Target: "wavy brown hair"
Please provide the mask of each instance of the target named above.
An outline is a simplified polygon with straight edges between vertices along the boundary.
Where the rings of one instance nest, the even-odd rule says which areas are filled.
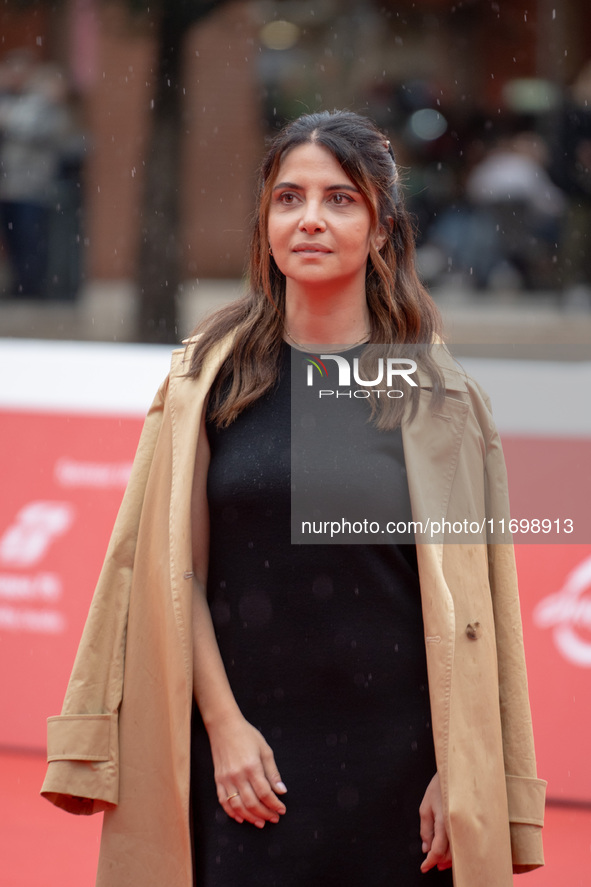
[[[282,161],[287,152],[300,145],[312,143],[328,149],[364,197],[370,212],[372,233],[384,230],[389,236],[379,251],[371,244],[366,273],[366,293],[371,325],[370,344],[383,345],[428,345],[421,349],[421,365],[431,378],[436,401],[442,392],[441,375],[431,355],[430,346],[441,334],[441,318],[438,310],[416,274],[414,230],[400,192],[399,176],[389,141],[369,119],[346,110],[305,115],[288,124],[273,140],[261,166],[251,235],[248,267],[249,289],[244,297],[224,307],[200,323],[193,333],[201,336],[192,358],[188,375],[197,376],[212,348],[227,334],[234,332],[233,346],[212,387],[209,401],[210,417],[220,428],[229,425],[239,413],[271,389],[276,384],[284,329],[286,281],[269,252],[267,229],[272,190]],[[402,407],[399,400],[372,401],[372,410],[378,427],[393,427],[401,421]],[[413,415],[418,403],[418,388],[411,391]]]

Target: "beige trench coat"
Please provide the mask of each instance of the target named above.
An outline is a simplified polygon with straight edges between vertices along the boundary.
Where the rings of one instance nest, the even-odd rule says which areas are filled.
[[[186,377],[190,349],[174,352],[171,373],[158,392],[147,417],[127,490],[117,519],[69,683],[61,715],[48,720],[48,770],[41,794],[73,814],[105,811],[97,884],[101,887],[191,887],[194,883],[189,815],[190,729],[192,698],[191,592],[192,588],[191,488],[204,397],[230,344],[224,342],[195,381]],[[512,545],[444,544],[442,539],[417,545],[435,749],[452,852],[455,887],[512,887],[512,870],[526,870],[543,864],[541,836],[545,785],[536,775]],[[485,396],[442,352],[447,391],[445,406],[434,415],[429,408],[430,392],[423,390],[416,420],[403,427],[403,440],[414,520],[438,516],[461,520],[486,509],[487,517],[505,513],[505,470],[500,446]]]

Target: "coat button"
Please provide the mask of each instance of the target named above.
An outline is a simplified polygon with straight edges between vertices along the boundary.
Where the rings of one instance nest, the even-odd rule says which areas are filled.
[[[466,634],[469,639],[475,640],[481,637],[482,631],[481,626],[479,622],[475,622],[473,623],[469,623],[466,628]]]

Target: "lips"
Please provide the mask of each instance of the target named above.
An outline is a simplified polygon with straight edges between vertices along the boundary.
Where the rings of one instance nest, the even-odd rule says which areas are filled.
[[[315,243],[299,243],[294,246],[293,252],[302,253],[315,254],[324,253],[328,253],[332,252],[329,248],[321,244]]]

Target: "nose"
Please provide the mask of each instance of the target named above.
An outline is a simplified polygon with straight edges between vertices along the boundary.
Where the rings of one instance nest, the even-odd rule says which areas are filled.
[[[299,230],[309,234],[322,232],[326,230],[326,224],[321,211],[321,204],[316,201],[307,201],[304,205],[302,215],[298,224]]]

